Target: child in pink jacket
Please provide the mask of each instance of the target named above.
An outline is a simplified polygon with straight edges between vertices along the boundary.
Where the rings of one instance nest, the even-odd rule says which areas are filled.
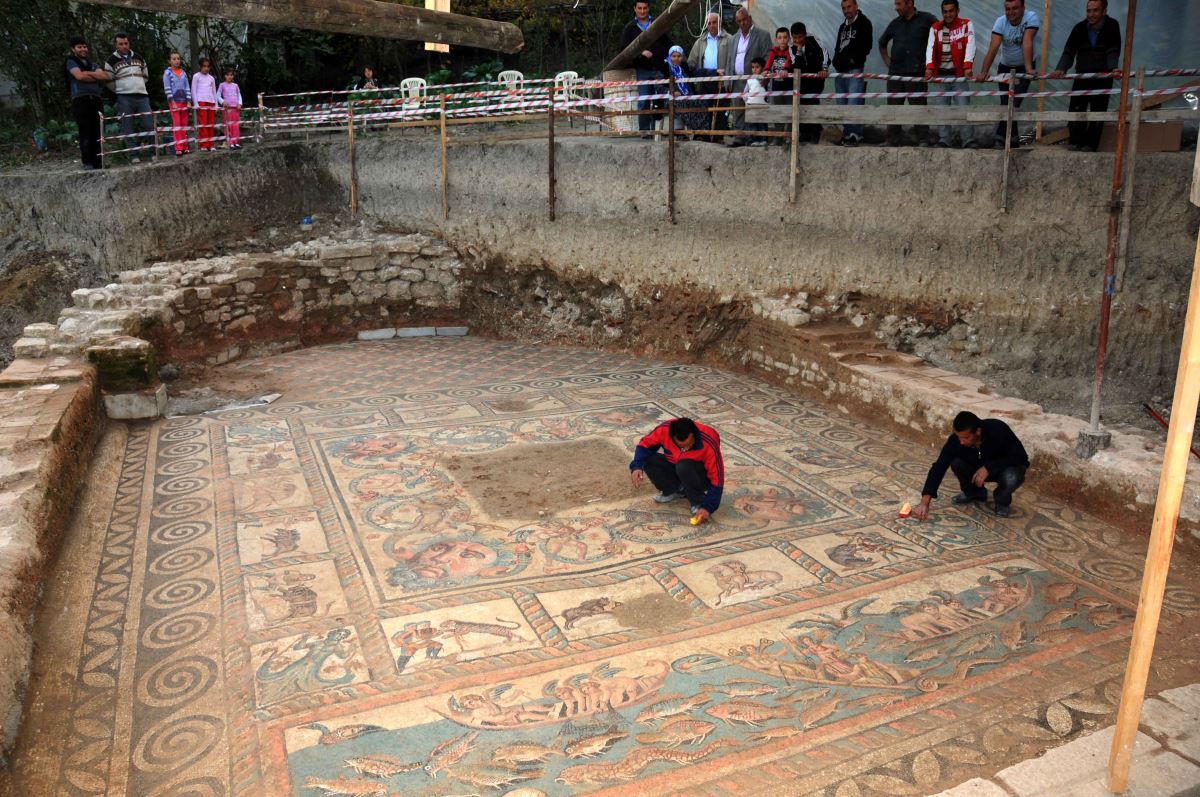
[[[240,142],[240,114],[243,103],[239,86],[234,82],[235,70],[227,67],[224,71],[224,81],[218,85],[217,90],[218,100],[223,108],[223,117],[228,148],[236,150],[241,149]]]

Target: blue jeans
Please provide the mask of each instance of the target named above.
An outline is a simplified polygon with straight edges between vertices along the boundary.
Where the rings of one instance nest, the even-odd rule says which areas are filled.
[[[962,125],[943,125],[938,128],[939,139],[942,144],[950,146],[956,130],[963,146],[975,143],[975,127],[969,124]],[[962,107],[969,106],[971,98],[967,96],[943,97],[932,97],[932,104],[946,106],[952,105]],[[968,90],[968,84],[960,83],[932,83],[928,85],[932,91],[942,93],[963,91]]]
[[[1013,101],[1014,109],[1019,109],[1022,104],[1024,94],[1028,91],[1031,80],[1022,78],[1016,81]],[[997,142],[1001,144],[1005,141],[1007,133],[1007,121],[1002,121],[997,124],[995,135]],[[1019,123],[1014,120],[1012,128],[1012,147],[1020,147]],[[1002,63],[996,69],[997,73],[1007,73],[1011,71],[1023,72],[1025,68],[1008,65]],[[1001,106],[1008,106],[1007,83],[1000,83],[1000,88],[1006,92],[1001,98]],[[1038,68],[1035,63],[1034,69]]]
[[[148,96],[144,94],[117,94],[117,105],[120,116],[120,128],[122,136],[122,148],[129,148],[152,143],[152,136],[153,124],[152,117],[148,115],[151,109]],[[144,155],[148,157],[152,154],[152,150],[135,150],[131,155],[136,156]],[[132,136],[136,128],[143,135],[137,136]]]
[[[642,131],[653,131],[656,118],[654,115],[638,115],[638,128]],[[663,74],[656,70],[636,69],[636,77],[637,81],[661,79]],[[655,85],[643,85],[638,87],[639,96],[645,96],[660,93],[665,93],[664,87]],[[653,106],[653,101],[638,101],[638,110],[650,110]]]
[[[835,77],[835,93],[865,93],[866,80],[862,78]],[[861,140],[864,136],[864,124],[844,124],[843,129],[843,137],[855,136]],[[839,98],[835,101],[839,105],[865,105],[865,98]]]

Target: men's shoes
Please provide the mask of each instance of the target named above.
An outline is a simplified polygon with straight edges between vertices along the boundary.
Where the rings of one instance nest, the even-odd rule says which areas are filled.
[[[1010,507],[1007,505],[995,505],[993,511],[997,517],[1009,517],[1011,513]]]
[[[676,492],[668,493],[662,492],[652,498],[653,500],[659,503],[666,504],[685,496],[682,492]]]
[[[986,493],[980,494],[959,493],[951,499],[952,503],[956,505],[965,505],[974,502],[979,502],[986,501],[987,496]]]
[[[130,158],[130,163],[133,164],[139,164],[141,161],[140,157],[135,156]]]

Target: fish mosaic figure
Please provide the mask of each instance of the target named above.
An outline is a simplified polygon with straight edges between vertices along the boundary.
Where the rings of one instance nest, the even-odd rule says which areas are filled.
[[[702,692],[693,696],[672,695],[658,701],[643,709],[636,717],[635,721],[639,723],[647,723],[687,713],[710,702],[712,698],[707,694]]]
[[[566,755],[561,750],[532,742],[519,742],[499,746],[493,751],[491,756],[492,760],[501,765],[519,766],[545,762],[553,757]]]
[[[307,777],[304,783],[305,788],[318,790],[328,797],[388,797],[389,789],[387,784],[375,780],[343,778],[331,779],[321,779],[313,777]]]
[[[716,728],[716,724],[706,721],[687,718],[681,718],[665,723],[658,731],[637,734],[635,738],[641,744],[664,744],[671,749],[684,744],[696,744],[704,741]]]
[[[344,765],[360,774],[378,778],[389,778],[401,774],[422,769],[424,763],[420,761],[413,762],[408,761],[384,754],[369,755],[347,759]]]
[[[563,770],[555,779],[557,783],[571,786],[589,784],[600,784],[615,780],[629,780],[635,777],[652,763],[659,761],[667,761],[677,764],[689,764],[701,760],[721,748],[739,744],[735,740],[715,740],[699,750],[689,751],[668,748],[648,747],[634,749],[624,758],[615,762],[599,762],[574,765]]]
[[[619,741],[629,737],[628,733],[618,731],[614,725],[605,732],[580,738],[566,745],[565,750],[566,755],[571,758],[588,758],[603,754]]]
[[[479,731],[471,731],[457,737],[453,737],[437,745],[429,754],[423,766],[424,772],[432,778],[436,778],[439,772],[448,770],[460,761],[470,752],[474,749],[475,742],[479,735]]]

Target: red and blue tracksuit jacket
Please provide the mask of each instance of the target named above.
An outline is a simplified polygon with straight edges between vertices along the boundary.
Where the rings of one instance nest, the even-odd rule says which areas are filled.
[[[669,433],[670,420],[662,423],[640,440],[630,466],[630,471],[643,469],[649,456],[660,448],[668,462],[675,463],[682,459],[694,460],[703,464],[709,481],[709,487],[700,505],[711,513],[716,511],[720,503],[723,493],[725,475],[719,435],[716,430],[706,425],[697,423],[698,434],[692,448],[687,450],[680,450],[671,439]]]

